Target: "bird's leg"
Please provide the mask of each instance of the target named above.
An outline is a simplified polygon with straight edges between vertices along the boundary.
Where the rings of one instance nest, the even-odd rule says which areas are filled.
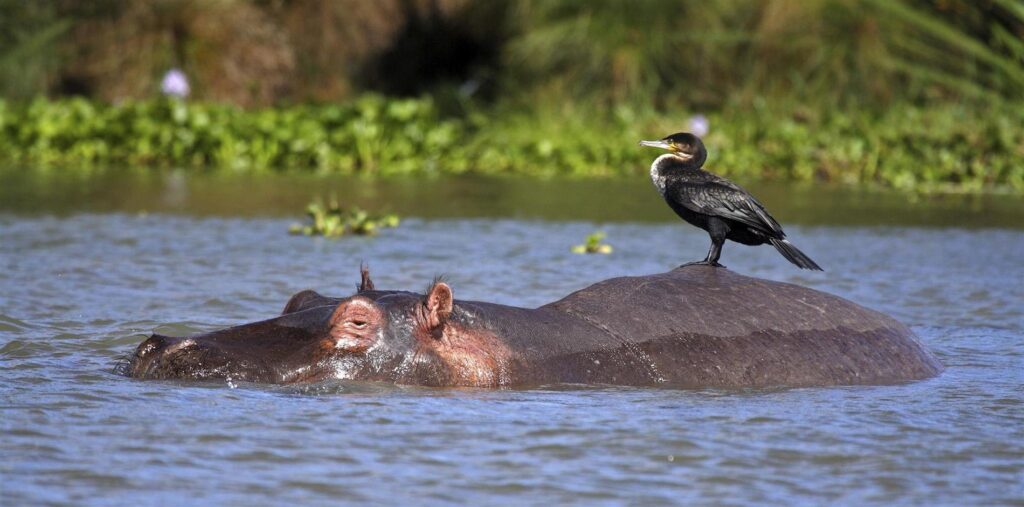
[[[716,267],[726,267],[719,263],[722,247],[728,233],[728,227],[723,221],[713,219],[708,221],[708,230],[712,243],[706,258],[702,261],[697,261],[684,264],[679,267],[691,265],[706,265]]]
[[[724,244],[724,238],[712,238],[712,243],[707,256],[703,263],[705,263],[712,266],[723,267],[718,261],[720,257],[723,244]]]
[[[694,265],[706,265],[714,267],[720,267],[724,268],[727,267],[717,262],[721,253],[722,244],[724,243],[724,239],[716,240],[712,239],[712,244],[705,259],[701,261],[695,261],[683,264],[679,267]]]
[[[704,262],[710,266],[721,267],[726,267],[718,263],[720,257],[722,248],[730,229],[728,224],[724,221],[715,217],[711,217],[708,222],[708,230],[712,243],[707,256]]]

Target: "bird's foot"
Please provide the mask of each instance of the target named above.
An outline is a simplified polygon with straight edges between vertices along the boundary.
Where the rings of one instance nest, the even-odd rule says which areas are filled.
[[[683,264],[678,267],[680,268],[695,265],[700,265],[709,266],[713,267],[726,268],[726,266],[714,261],[705,260],[701,261],[696,261]]]

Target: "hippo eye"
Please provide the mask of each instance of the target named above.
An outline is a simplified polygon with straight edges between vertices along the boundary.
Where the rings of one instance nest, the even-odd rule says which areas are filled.
[[[367,321],[361,320],[352,320],[351,322],[354,326],[358,328],[362,328],[366,326],[367,325]]]

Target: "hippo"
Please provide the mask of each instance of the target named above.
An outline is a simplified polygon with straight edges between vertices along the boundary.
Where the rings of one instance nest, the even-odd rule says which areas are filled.
[[[344,298],[326,297],[307,289],[289,299],[280,317],[189,337],[153,335],[139,345],[123,369],[128,376],[143,379],[223,379],[256,383],[289,384],[345,379],[413,385],[496,388],[525,387],[564,383],[693,388],[751,388],[893,384],[929,378],[943,371],[940,363],[905,326],[890,317],[833,295],[796,285],[744,276],[721,267],[689,265],[665,273],[611,278],[534,309],[454,299],[451,286],[437,279],[425,293],[376,289],[365,268],[355,294]]]

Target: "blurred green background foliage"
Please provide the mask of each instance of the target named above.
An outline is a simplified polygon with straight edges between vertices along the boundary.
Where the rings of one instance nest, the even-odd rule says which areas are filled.
[[[327,0],[36,0],[0,0],[0,142],[1,158],[62,165],[144,164],[263,170],[295,169],[380,174],[494,172],[591,176],[643,174],[654,153],[638,150],[635,141],[685,129],[687,117],[700,113],[710,118],[710,169],[737,177],[872,183],[910,189],[982,190],[996,187],[1024,189],[1024,0]],[[159,81],[170,67],[188,74],[193,92],[187,103],[159,98]]]

